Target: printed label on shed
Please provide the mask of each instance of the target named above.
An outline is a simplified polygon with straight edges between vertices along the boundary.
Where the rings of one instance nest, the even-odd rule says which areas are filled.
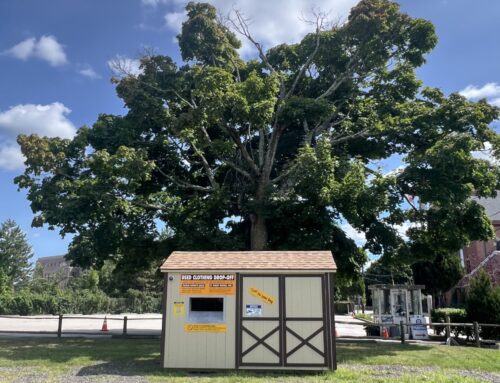
[[[235,274],[182,274],[180,280],[180,295],[235,295],[236,289],[236,281]]]

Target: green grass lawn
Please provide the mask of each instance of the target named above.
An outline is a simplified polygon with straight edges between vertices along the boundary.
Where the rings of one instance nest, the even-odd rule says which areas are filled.
[[[159,340],[87,339],[0,339],[0,382],[110,382],[190,382],[194,383],[217,382],[260,382],[387,382],[478,382],[485,378],[491,382],[500,381],[500,352],[496,350],[456,347],[366,343],[350,344],[339,343],[337,348],[339,367],[336,372],[303,374],[256,373],[244,372],[210,373],[195,375],[184,372],[169,372],[161,370],[159,366]]]

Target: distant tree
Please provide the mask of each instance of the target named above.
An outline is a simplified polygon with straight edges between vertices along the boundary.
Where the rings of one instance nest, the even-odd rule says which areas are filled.
[[[4,269],[0,268],[0,297],[3,296],[10,295],[12,292],[12,285],[10,277],[7,274],[4,270]]]
[[[35,216],[33,226],[59,227],[61,234],[75,234],[68,255],[77,265],[100,267],[107,259],[115,259],[119,267],[132,271],[149,268],[172,250],[291,249],[328,249],[334,252],[338,268],[338,282],[347,285],[358,278],[368,251],[394,263],[433,259],[437,253],[452,254],[469,241],[493,237],[492,225],[481,206],[470,198],[473,190],[480,197],[493,196],[500,187],[500,167],[471,154],[490,143],[495,157],[500,151],[500,140],[489,124],[499,116],[498,109],[484,101],[472,102],[457,93],[446,95],[441,90],[424,87],[415,73],[438,41],[431,22],[404,14],[395,2],[387,0],[361,0],[351,11],[346,23],[332,25],[320,11],[311,16],[311,32],[295,43],[265,48],[253,37],[247,20],[237,11],[230,20],[222,21],[211,4],[190,2],[186,8],[187,18],[178,37],[182,60],[152,53],[142,57],[140,74],[124,70],[114,78],[117,93],[127,108],[125,116],[101,114],[93,126],[80,128],[73,140],[21,135],[17,139],[27,160],[24,173],[15,179],[20,188],[26,189]],[[377,162],[398,155],[406,165],[401,172],[387,174],[377,167]],[[343,228],[344,221],[366,234],[367,244],[360,249]],[[238,34],[256,48],[257,58],[247,60],[241,56]],[[172,235],[160,239],[158,221],[170,229]],[[405,223],[413,224],[404,238],[396,228]]]
[[[481,269],[470,281],[470,285],[467,291],[466,300],[466,309],[467,315],[470,321],[476,321],[480,323],[500,324],[500,286],[493,286],[491,279],[485,270]],[[497,340],[500,335],[500,329],[496,328],[489,328],[483,327],[482,332],[484,337],[496,337]]]
[[[15,286],[21,284],[26,283],[29,277],[31,269],[30,258],[31,260],[33,254],[31,246],[29,245],[25,234],[16,223],[14,220],[8,219],[0,225],[0,268],[10,279],[11,283]]]
[[[425,285],[425,291],[435,296],[447,291],[457,284],[463,276],[464,272],[458,252],[446,255],[440,254],[436,255],[435,259],[431,261],[418,262],[412,265],[413,274],[415,283]]]
[[[375,284],[409,284],[413,283],[413,275],[411,267],[407,264],[403,263],[395,264],[391,262],[385,264],[383,259],[373,262],[364,273],[365,284],[368,286]]]

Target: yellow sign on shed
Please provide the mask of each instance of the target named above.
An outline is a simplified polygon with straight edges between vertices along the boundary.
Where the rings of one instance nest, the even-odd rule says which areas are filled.
[[[250,287],[249,289],[249,293],[253,296],[259,299],[265,303],[269,304],[273,304],[275,302],[275,298],[258,289],[254,287]]]
[[[227,325],[225,324],[185,324],[184,327],[184,331],[187,332],[226,332],[227,330]]]
[[[174,302],[173,307],[173,312],[175,316],[184,316],[185,314],[185,306],[184,302]]]

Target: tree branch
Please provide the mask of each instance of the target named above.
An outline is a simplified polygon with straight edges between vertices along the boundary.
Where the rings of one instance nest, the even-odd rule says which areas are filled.
[[[286,94],[286,90],[284,80],[280,73],[278,73],[275,69],[270,63],[263,49],[262,44],[258,43],[253,37],[249,30],[247,21],[239,10],[233,10],[236,16],[236,20],[230,18],[229,20],[238,33],[239,33],[248,39],[254,46],[257,50],[259,57],[272,74],[277,75],[280,81],[280,99],[283,100]]]
[[[209,192],[213,190],[213,188],[211,187],[206,187],[193,184],[183,181],[179,180],[174,177],[167,174],[156,165],[156,163],[155,162],[155,167],[158,172],[166,178],[172,182],[179,187],[186,189],[190,189],[198,191]]]
[[[246,148],[241,141],[237,133],[231,128],[225,125],[225,121],[220,124],[221,129],[226,132],[226,133],[235,143],[238,147],[243,157],[248,164],[252,170],[256,175],[260,175],[260,171],[254,161],[251,157]]]
[[[197,156],[200,157],[203,166],[205,170],[210,183],[212,187],[213,188],[217,188],[218,184],[215,179],[213,175],[213,172],[211,168],[202,151],[198,149],[194,142],[190,141],[190,143],[194,150]]]
[[[245,177],[251,180],[252,180],[252,176],[248,172],[241,168],[233,162],[229,160],[223,159],[224,163],[226,164],[236,171],[241,174]]]
[[[326,15],[320,12],[318,12],[313,14],[316,18],[315,25],[316,23],[316,29],[315,34],[316,32],[315,46],[313,51],[304,64],[295,78],[293,83],[286,95],[285,98],[289,98],[293,93],[300,79],[301,79],[305,72],[309,67],[317,53],[319,49],[320,45],[321,31],[322,31],[324,22],[326,18]]]
[[[353,67],[352,69],[353,64],[358,57],[360,53],[359,48],[350,58],[346,66],[346,68],[345,72],[339,75],[330,86],[326,91],[316,98],[316,100],[319,100],[323,98],[327,97],[337,90],[340,85],[353,73]]]

